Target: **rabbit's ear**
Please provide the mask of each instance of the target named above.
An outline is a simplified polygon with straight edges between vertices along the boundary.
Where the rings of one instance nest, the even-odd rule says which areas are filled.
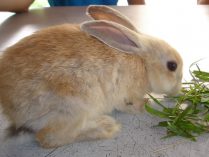
[[[139,32],[126,16],[123,15],[118,11],[109,7],[102,5],[90,5],[87,9],[87,15],[88,15],[94,19],[97,20],[103,20],[112,21],[120,24],[136,32]]]
[[[141,48],[140,44],[138,41],[138,36],[136,32],[132,31],[125,27],[119,24],[113,22],[101,20],[97,20],[99,21],[91,21],[85,22],[81,24],[81,30],[82,30],[88,34],[95,37],[104,43],[110,46],[119,50],[130,54],[134,54],[138,53],[140,48]]]

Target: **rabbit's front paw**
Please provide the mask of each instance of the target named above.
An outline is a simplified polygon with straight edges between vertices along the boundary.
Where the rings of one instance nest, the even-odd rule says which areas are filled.
[[[51,132],[47,130],[48,128],[45,129],[43,129],[36,134],[36,139],[43,148],[52,148],[57,146],[51,142],[54,140],[49,136],[51,136],[50,133],[47,132]]]
[[[79,134],[78,139],[80,141],[88,140],[92,140],[105,139],[114,137],[119,131],[121,127],[120,126],[112,117],[106,115],[102,115],[104,116],[101,116],[96,119],[94,119],[88,122],[88,126],[85,126],[88,128],[83,128],[84,130]]]
[[[54,128],[47,127],[42,129],[38,132],[37,132],[36,136],[36,140],[37,140],[41,147],[46,148],[55,148],[63,145],[67,143],[64,139],[60,137],[58,132],[60,131],[54,130]],[[67,137],[66,138],[69,142],[69,137]]]
[[[114,136],[120,129],[120,124],[117,123],[112,117],[106,116],[101,116],[97,121],[100,137],[99,136],[97,137],[101,139],[106,138],[110,138]]]
[[[65,145],[73,142],[75,138],[74,134],[70,133],[72,132],[72,128],[71,130],[70,127],[67,123],[65,127],[61,126],[58,125],[60,124],[55,124],[55,126],[48,126],[42,129],[36,133],[36,139],[41,146],[41,147],[46,148],[54,148]]]

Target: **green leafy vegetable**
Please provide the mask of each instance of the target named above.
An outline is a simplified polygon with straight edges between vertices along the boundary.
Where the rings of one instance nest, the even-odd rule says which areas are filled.
[[[145,104],[145,108],[147,112],[155,116],[166,119],[166,120],[158,123],[157,127],[163,127],[167,129],[167,135],[162,138],[166,138],[176,136],[181,136],[189,139],[196,142],[196,137],[204,133],[209,132],[209,86],[208,88],[209,80],[209,72],[201,71],[197,65],[197,70],[192,71],[191,74],[193,78],[192,82],[187,82],[183,84],[182,91],[182,95],[173,98],[177,103],[172,107],[168,107],[164,105],[156,98],[151,95],[148,96],[162,109],[157,109],[153,107],[148,103]],[[188,104],[186,108],[180,107],[184,104]]]

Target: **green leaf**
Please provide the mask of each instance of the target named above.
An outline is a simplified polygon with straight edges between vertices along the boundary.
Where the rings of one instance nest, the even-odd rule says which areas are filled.
[[[159,122],[157,126],[162,127],[167,127],[168,126],[168,122],[166,121],[161,121],[163,122]]]
[[[168,127],[167,127],[170,132],[171,130],[171,132],[176,134],[177,135],[182,136],[188,138],[189,138],[194,141],[196,140],[195,137],[196,136],[194,136],[188,132],[182,129],[178,126],[168,122]]]
[[[209,113],[204,116],[204,120],[209,122]]]
[[[166,109],[166,107],[160,103],[157,99],[152,96],[153,95],[148,94],[154,102],[164,109]]]
[[[186,116],[186,114],[190,112],[192,110],[193,106],[191,104],[190,106],[186,106],[188,107],[184,110],[183,111],[183,112],[179,114],[176,118],[173,123],[177,123]]]
[[[193,124],[192,122],[188,121],[182,121],[178,123],[178,126],[184,130],[191,133],[192,135],[192,133],[199,134],[203,133],[205,131],[205,127],[200,124]]]
[[[172,115],[174,108],[165,108],[161,111],[168,113]]]
[[[202,103],[209,103],[209,95],[202,95],[201,100]]]
[[[167,113],[163,112],[160,111],[154,108],[150,107],[150,105],[146,103],[145,106],[146,111],[151,114],[157,116],[161,118],[168,118],[169,115]]]
[[[209,73],[207,72],[202,71],[198,71],[194,70],[193,73],[195,76],[196,77],[201,80],[205,81],[209,81]]]

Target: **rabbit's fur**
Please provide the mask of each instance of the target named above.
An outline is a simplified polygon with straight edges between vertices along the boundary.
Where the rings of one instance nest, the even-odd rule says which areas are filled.
[[[178,92],[181,86],[182,70],[182,60],[179,54],[165,42],[155,38],[142,34],[119,22],[109,21],[101,19],[88,22],[78,25],[68,24],[50,27],[39,31],[32,35],[28,36],[6,50],[0,60],[0,100],[4,111],[11,123],[12,127],[18,129],[24,127],[29,128],[35,133],[36,138],[40,145],[47,148],[60,146],[74,142],[84,140],[110,138],[114,136],[120,129],[120,125],[111,117],[107,115],[114,109],[135,113],[139,112],[146,100],[144,96],[146,92],[152,92],[170,94],[174,94]],[[102,33],[94,32],[101,25],[101,29],[106,28],[107,25],[114,28],[107,29],[111,31],[116,28],[121,31],[133,41],[124,42],[122,46],[110,42],[109,38],[103,40]],[[97,14],[108,11],[114,12],[114,10],[104,6],[90,6],[87,11],[94,16],[91,10]],[[169,71],[167,67],[167,61],[174,61],[177,65],[176,71]],[[120,20],[123,21],[124,19],[132,25],[125,17],[121,15]],[[110,16],[115,16],[120,13],[115,10],[115,14]],[[131,47],[124,47],[126,44]]]

